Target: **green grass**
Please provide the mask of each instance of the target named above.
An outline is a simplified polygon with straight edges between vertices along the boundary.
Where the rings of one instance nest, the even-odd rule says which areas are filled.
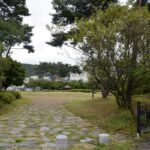
[[[129,142],[123,142],[121,143],[111,143],[107,145],[102,144],[98,144],[95,149],[94,147],[94,150],[130,150],[131,148],[131,143]]]
[[[16,143],[22,143],[23,141],[23,139],[18,138],[17,140],[16,138]]]
[[[6,113],[11,111],[16,107],[20,105],[24,105],[29,103],[29,100],[26,98],[23,98],[15,100],[10,104],[4,105],[3,106],[0,110],[0,115],[6,114]]]
[[[133,146],[136,141],[136,123],[131,114],[130,111],[123,109],[119,109],[116,102],[114,97],[110,95],[107,99],[99,98],[97,98],[93,100],[78,100],[70,102],[65,104],[65,107],[70,111],[76,115],[91,122],[92,125],[97,126],[107,132],[111,134],[115,134],[119,133],[123,135],[126,135],[127,139],[123,142],[116,141],[112,142],[107,145],[98,145],[94,148],[88,150],[128,150]],[[148,95],[141,95],[139,96],[137,95],[133,97],[133,104],[136,104],[137,101],[146,102],[150,102],[150,96]],[[76,150],[76,148],[72,149],[70,150]],[[79,148],[83,150],[85,149],[83,148]]]
[[[74,101],[66,104],[65,106],[68,110],[81,117],[88,120],[93,124],[100,127],[107,131],[111,133],[115,133],[117,132],[129,135],[131,135],[135,134],[135,122],[132,117],[129,111],[121,109],[119,109],[113,97],[109,97],[106,99],[99,98],[99,99],[80,101]]]
[[[23,97],[26,97],[30,99],[31,96],[31,100],[34,96],[35,97],[38,99],[39,97],[48,98],[48,99],[53,101],[58,100],[65,100],[63,101],[68,102],[76,100],[87,100],[91,99],[92,95],[91,93],[81,92],[76,92],[60,91],[53,91],[49,92],[23,92],[21,93]],[[100,97],[100,93],[96,93],[98,94],[95,94],[95,97]]]
[[[68,150],[131,150],[132,146],[132,143],[128,141],[125,142],[111,143],[107,144],[109,145],[102,144],[98,144],[94,145],[90,144],[79,144],[75,145]]]

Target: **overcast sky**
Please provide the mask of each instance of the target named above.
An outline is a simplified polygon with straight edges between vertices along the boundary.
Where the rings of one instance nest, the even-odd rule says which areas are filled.
[[[79,62],[79,53],[67,47],[59,48],[52,47],[47,45],[45,42],[50,40],[50,32],[46,29],[46,25],[49,24],[50,26],[51,22],[51,18],[49,14],[54,12],[54,10],[52,8],[51,0],[26,0],[27,2],[27,6],[30,12],[31,16],[25,18],[24,21],[24,22],[34,26],[33,32],[34,36],[32,38],[32,43],[35,49],[35,52],[30,54],[25,50],[18,50],[13,49],[13,52],[12,57],[16,60],[23,63],[28,63],[37,64],[40,62],[56,62],[60,61],[65,63],[74,64]]]

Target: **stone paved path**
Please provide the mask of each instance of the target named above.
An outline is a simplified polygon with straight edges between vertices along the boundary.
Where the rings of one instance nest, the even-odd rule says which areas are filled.
[[[134,150],[150,150],[150,138],[147,138],[142,140],[136,145]]]
[[[55,149],[55,141],[56,135],[60,134],[64,134],[68,136],[70,140],[70,143],[83,142],[90,142],[93,140],[95,140],[98,135],[100,131],[97,127],[93,127],[87,122],[69,112],[63,107],[62,102],[57,101],[57,103],[53,103],[52,101],[48,102],[48,96],[46,100],[43,104],[43,102],[39,100],[43,98],[42,97],[38,97],[38,99],[36,103],[35,98],[34,95],[31,99],[33,100],[31,104],[26,105],[17,107],[11,112],[5,115],[0,117],[0,150],[10,150],[37,149],[35,150],[42,149]]]

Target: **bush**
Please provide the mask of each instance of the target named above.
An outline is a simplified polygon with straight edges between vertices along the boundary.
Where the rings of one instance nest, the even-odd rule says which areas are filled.
[[[30,81],[26,86],[30,88],[36,89],[36,87],[40,87],[41,89],[48,90],[61,90],[65,88],[63,87],[67,85],[70,86],[71,89],[81,89],[79,90],[84,89],[91,89],[90,83],[81,81],[54,81],[38,80],[30,80]]]
[[[22,98],[21,94],[19,92],[15,91],[11,91],[11,94],[14,95],[15,98],[18,99]]]
[[[0,103],[3,104],[1,103],[6,104],[10,104],[14,99],[15,101],[15,96],[9,92],[0,92]]]

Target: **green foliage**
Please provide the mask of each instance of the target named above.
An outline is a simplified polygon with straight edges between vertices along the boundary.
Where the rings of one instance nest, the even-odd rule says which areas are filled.
[[[83,101],[77,100],[66,104],[65,107],[70,111],[76,115],[89,121],[94,125],[98,126],[106,131],[110,133],[120,133],[133,136],[132,135],[135,133],[135,122],[132,117],[130,112],[128,110],[120,109],[116,106],[116,101],[115,103],[114,97],[109,97],[106,99],[99,98],[92,100],[87,100]]]
[[[0,1],[1,12],[0,13],[0,17],[3,18],[9,19],[13,17],[15,19],[19,21],[22,21],[23,17],[24,16],[28,16],[29,14],[28,9],[27,9],[25,4],[26,2],[26,0],[4,0]]]
[[[102,8],[104,10],[108,7],[110,3],[115,3],[118,1],[116,0],[79,0],[64,0],[66,1],[60,0],[53,0],[52,2],[54,10],[55,8],[56,13],[53,14],[52,17],[53,24],[63,27],[72,24],[74,24],[76,18],[80,19],[83,18],[88,18],[94,13],[96,9]],[[47,43],[53,46],[61,46],[67,41],[69,41],[68,34],[71,31],[65,32],[67,31],[58,30],[58,28],[57,26],[55,30],[52,34],[53,38],[54,39],[50,42]],[[76,43],[71,43],[74,44]]]
[[[23,67],[26,71],[26,76],[29,76],[27,77],[37,74],[35,72],[35,68],[37,68],[37,65],[29,64],[22,64]]]
[[[1,109],[4,105],[9,104],[10,104],[16,99],[20,99],[21,98],[21,94],[19,92],[15,91],[0,91],[0,105]]]
[[[101,144],[97,144],[95,149],[94,147],[94,150],[127,150],[131,148],[132,147],[132,143],[128,141],[124,142],[118,142],[110,143],[107,145]]]
[[[35,73],[39,76],[41,77],[46,76],[51,76],[52,78],[52,79],[56,77],[57,76],[61,77],[65,77],[69,76],[69,73],[81,73],[81,71],[79,67],[79,66],[76,65],[72,66],[68,64],[64,64],[60,62],[56,63],[51,63],[43,62],[39,64],[35,69]]]
[[[8,71],[10,67],[10,63],[8,59],[0,57],[0,89],[2,89],[2,82],[5,81],[5,77],[6,79],[4,72]]]
[[[9,56],[11,49],[15,44],[23,44],[23,48],[27,49],[29,52],[33,52],[33,47],[29,44],[31,43],[32,31],[32,27],[22,23],[23,21],[23,16],[27,16],[29,15],[28,10],[25,5],[25,0],[12,0],[10,1],[6,0],[2,0],[4,1],[0,1],[0,9],[1,7],[0,16],[0,44],[2,41],[3,51],[1,51],[0,56],[2,56],[2,52],[7,58]]]
[[[15,98],[17,99],[21,99],[22,97],[20,92],[16,91],[11,91],[11,94],[14,95]]]
[[[26,86],[34,89],[38,87],[40,87],[42,89],[57,90],[65,89],[64,88],[64,86],[68,85],[72,88],[70,89],[81,89],[79,90],[84,89],[90,89],[90,84],[88,82],[78,81],[55,81],[39,80],[30,80],[29,84],[26,85]]]
[[[77,21],[75,28],[72,29],[73,34],[70,35],[75,42],[79,43],[81,51],[85,56],[86,60],[87,70],[95,79],[102,86],[107,89],[116,97],[117,103],[120,107],[130,108],[133,93],[135,89],[143,85],[145,81],[149,81],[150,63],[150,37],[149,39],[150,32],[150,28],[149,24],[150,20],[150,14],[148,10],[144,7],[139,10],[130,9],[126,6],[112,5],[104,12],[100,10],[95,14],[88,19],[83,19]]]
[[[9,92],[0,92],[0,107],[2,107],[2,105],[6,104],[10,104],[14,99],[15,101],[15,96]]]
[[[9,64],[8,67],[9,65],[9,69],[4,70],[3,73],[3,74],[5,78],[3,82],[2,81],[2,85],[5,89],[10,85],[15,85],[17,86],[22,85],[25,77],[25,71],[22,67],[22,66],[19,62],[15,61],[14,61],[10,58],[5,58]]]
[[[64,64],[60,62],[56,63],[54,63],[48,62],[50,63],[44,62],[42,62],[38,65],[26,64],[22,64],[23,68],[25,68],[26,72],[26,75],[29,76],[35,75],[35,74],[39,76],[39,77],[48,76],[52,77],[52,79],[55,79],[55,76],[64,77],[70,76],[69,75],[69,73],[81,73],[81,71],[79,67],[80,66],[74,65]]]
[[[19,138],[17,140],[16,138],[16,143],[22,143],[23,141],[23,139]]]

